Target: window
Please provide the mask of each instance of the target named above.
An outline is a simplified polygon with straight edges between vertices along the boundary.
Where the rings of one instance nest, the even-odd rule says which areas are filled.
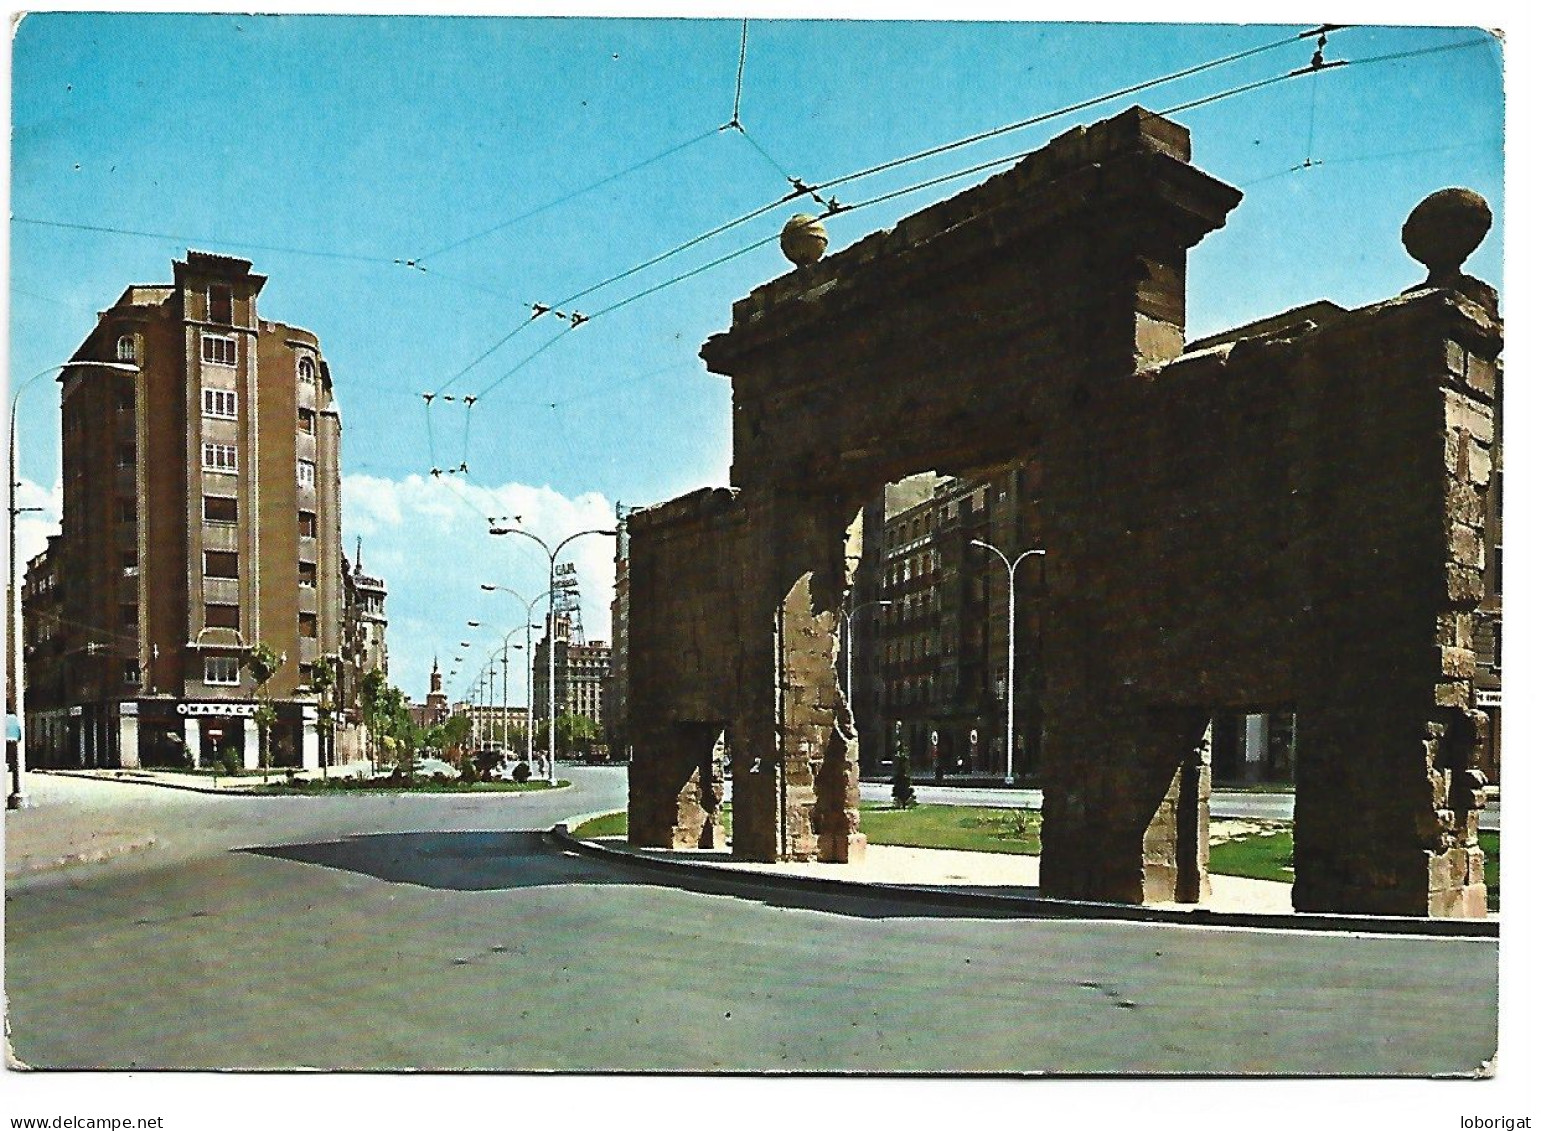
[[[238,519],[238,506],[237,501],[234,497],[203,496],[204,518],[205,522],[234,524]]]
[[[312,385],[315,381],[315,366],[313,360],[308,357],[301,357],[297,364],[297,373],[298,381],[302,384]]]
[[[238,567],[238,555],[232,552],[218,551],[204,551],[204,576],[211,578],[235,579],[239,578]]]
[[[233,293],[231,287],[224,285],[210,285],[208,289],[208,318],[211,322],[228,325],[233,322]]]
[[[203,415],[207,417],[230,419],[236,419],[238,414],[236,393],[232,390],[205,388],[203,392]]]
[[[235,473],[237,469],[236,456],[236,448],[232,445],[205,443],[202,446],[202,465],[204,470],[223,473]]]
[[[128,388],[124,388],[119,390],[117,401],[117,411],[124,412],[132,413],[135,408],[135,395],[133,390]]]
[[[233,656],[205,656],[204,661],[204,684],[233,685],[239,684],[239,666],[237,658]]]
[[[137,605],[126,604],[120,606],[120,624],[126,627],[136,627],[138,623],[138,610]]]
[[[204,622],[207,627],[239,630],[240,624],[240,606],[220,604],[205,604]]]
[[[135,500],[128,498],[120,498],[117,502],[117,515],[119,523],[132,523],[136,521]]]
[[[203,360],[208,363],[234,367],[236,363],[236,343],[234,337],[205,336],[202,340],[202,352]]]
[[[315,613],[300,613],[298,618],[299,634],[302,638],[316,639],[318,632],[318,619]]]
[[[136,360],[136,344],[133,335],[123,335],[118,338],[116,345],[116,356],[119,361],[131,362]]]
[[[315,563],[307,562],[299,562],[299,583],[300,587],[315,588],[317,581],[317,567]]]
[[[1492,625],[1492,634],[1493,646],[1491,667],[1494,672],[1500,672],[1502,667],[1502,622],[1495,620]]]
[[[120,563],[123,577],[136,577],[138,572],[138,560],[136,551],[131,550],[123,552],[120,556]]]
[[[312,512],[301,510],[298,516],[299,535],[303,538],[316,538],[317,524],[316,515]]]
[[[140,666],[137,661],[126,661],[123,666],[123,683],[130,686],[138,686],[141,682]]]
[[[314,434],[316,427],[316,412],[301,407],[298,411],[298,430],[303,433]]]
[[[315,463],[309,460],[299,459],[297,463],[297,479],[300,486],[315,487]]]
[[[118,446],[117,466],[121,468],[130,468],[134,466],[136,459],[136,449],[133,443],[125,443]]]

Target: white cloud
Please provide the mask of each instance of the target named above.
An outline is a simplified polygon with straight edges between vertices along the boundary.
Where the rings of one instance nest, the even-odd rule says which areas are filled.
[[[58,483],[47,489],[34,481],[20,476],[17,494],[17,506],[25,511],[17,516],[18,570],[24,573],[28,561],[46,548],[48,536],[59,533],[62,510],[62,484]],[[39,508],[35,511],[24,510],[33,507]]]
[[[530,532],[551,546],[581,530],[615,528],[614,503],[596,492],[570,498],[548,487],[514,483],[485,487],[456,476],[391,479],[368,475],[346,475],[342,483],[344,527],[350,553],[355,535],[363,536],[365,570],[383,577],[389,589],[391,680],[419,701],[425,693],[430,665],[436,653],[445,668],[461,640],[472,642],[459,677],[446,690],[459,695],[504,636],[524,623],[524,606],[506,594],[483,592],[482,583],[504,586],[531,600],[546,591],[549,559],[532,540],[518,535],[491,536],[489,518]],[[583,625],[588,640],[611,640],[610,604],[614,593],[614,539],[590,536],[571,541],[557,560],[577,564]],[[510,685],[522,702],[523,681],[519,666],[511,666]],[[467,628],[468,619],[481,622],[477,629]],[[515,630],[513,642],[523,642],[523,633]]]

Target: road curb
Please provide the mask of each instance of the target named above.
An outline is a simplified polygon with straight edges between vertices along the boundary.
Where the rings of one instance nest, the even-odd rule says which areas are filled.
[[[1240,927],[1257,929],[1478,938],[1498,938],[1499,922],[1490,919],[1476,920],[1364,916],[1315,913],[1284,914],[1177,910],[1134,905],[966,892],[923,886],[910,886],[746,871],[709,864],[661,859],[622,852],[572,835],[567,824],[557,824],[547,835],[564,847],[616,863],[671,875],[710,875],[713,880],[745,886],[877,898],[903,903],[1010,912],[1024,918],[1113,920],[1201,927]]]

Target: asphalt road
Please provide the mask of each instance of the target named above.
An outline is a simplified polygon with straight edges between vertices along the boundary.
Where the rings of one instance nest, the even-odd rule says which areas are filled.
[[[151,851],[11,882],[6,893],[6,985],[13,1056],[34,1067],[929,1072],[1432,1074],[1474,1072],[1496,1047],[1497,946],[1493,940],[1368,937],[971,916],[812,894],[732,895],[709,886],[665,887],[646,874],[558,851],[535,831],[572,814],[614,807],[625,791],[618,771],[573,769],[574,789],[551,795],[259,799],[207,797],[117,785],[144,820],[162,803],[175,821]]]
[[[915,786],[918,801],[925,803],[953,804],[982,807],[1041,809],[1043,792],[1036,789],[1009,789],[927,785],[917,782]],[[1216,817],[1285,820],[1293,820],[1294,793],[1258,793],[1238,791],[1216,790],[1211,797],[1211,815]],[[862,782],[860,795],[864,801],[888,801],[892,795],[892,785],[886,782]],[[1479,813],[1479,829],[1497,831],[1500,827],[1500,807],[1495,801]]]

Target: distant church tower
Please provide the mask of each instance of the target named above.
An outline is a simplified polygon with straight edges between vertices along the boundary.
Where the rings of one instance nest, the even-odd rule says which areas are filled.
[[[448,698],[443,691],[441,675],[436,655],[430,677],[430,687],[425,703],[426,713],[431,725],[442,722],[449,716]]]

